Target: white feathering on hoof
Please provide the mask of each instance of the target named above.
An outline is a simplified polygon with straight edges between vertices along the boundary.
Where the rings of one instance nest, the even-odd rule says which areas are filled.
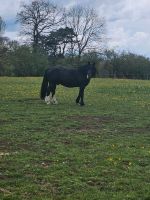
[[[45,98],[45,102],[48,103],[49,101],[49,96],[46,96]]]
[[[55,96],[52,98],[52,103],[56,105],[58,104],[58,102]]]
[[[45,101],[47,104],[51,104],[52,102],[52,95],[50,93],[50,95],[45,97]]]
[[[46,104],[53,104],[57,105],[58,103],[58,102],[55,96],[53,98],[51,92],[50,95],[45,97],[45,100]]]

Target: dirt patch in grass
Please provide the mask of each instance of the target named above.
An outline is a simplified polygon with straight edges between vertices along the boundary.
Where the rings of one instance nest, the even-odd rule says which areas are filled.
[[[75,126],[71,126],[66,128],[66,130],[72,130],[80,132],[85,132],[90,131],[91,133],[92,129],[94,131],[102,129],[102,128],[104,124],[113,122],[115,120],[111,117],[105,116],[82,116],[78,115],[76,116],[69,116],[67,119],[68,121],[76,123],[75,124]]]
[[[0,125],[3,125],[11,123],[15,121],[16,120],[11,118],[9,119],[0,119]]]
[[[108,187],[108,183],[103,180],[100,180],[95,178],[91,178],[87,181],[87,185],[91,186],[92,187],[97,187],[101,190],[107,189]]]
[[[27,98],[23,99],[19,99],[16,101],[21,102],[25,102],[36,101],[40,101],[40,98]]]
[[[125,131],[131,133],[142,133],[140,134],[150,132],[150,126],[145,126],[147,127],[137,127],[133,128],[135,127],[126,128]]]
[[[69,119],[73,119],[74,120],[86,122],[86,123],[91,122],[101,122],[110,123],[108,122],[113,121],[113,118],[108,116],[85,116],[77,115],[75,116],[69,116]]]
[[[10,122],[8,120],[0,119],[0,125],[2,125]]]
[[[16,115],[12,117],[10,117],[7,119],[0,119],[0,126],[13,125],[16,123],[23,122],[25,120],[25,116],[27,115],[21,114],[17,115]]]
[[[14,151],[15,152],[16,152],[20,150],[33,150],[37,149],[36,145],[32,143],[23,142],[19,142],[13,143],[13,141],[9,141],[9,140],[2,139],[1,141],[0,139],[0,152],[11,152],[12,155]]]
[[[61,142],[62,144],[67,145],[72,145],[72,143],[73,143],[71,139],[62,139]]]
[[[35,145],[34,145],[30,143],[20,143],[18,144],[17,145],[17,149],[20,150],[25,150],[30,151],[33,150],[31,151],[36,150]]]
[[[44,160],[40,163],[41,167],[46,168],[50,167],[51,165],[55,164],[55,161],[51,160]]]
[[[0,151],[10,151],[13,144],[11,141],[5,139],[1,139],[0,142]]]
[[[30,130],[30,128],[28,129],[32,132],[38,132],[43,133],[41,132],[45,131],[45,128],[41,128],[37,127],[38,128],[31,128]]]

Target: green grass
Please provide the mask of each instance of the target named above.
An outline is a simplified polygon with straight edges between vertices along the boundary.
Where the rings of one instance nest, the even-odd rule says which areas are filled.
[[[126,80],[98,79],[93,79],[85,91],[85,99],[86,107],[76,106],[75,101],[78,91],[76,88],[70,89],[59,86],[57,90],[58,105],[47,105],[39,99],[39,92],[42,78],[14,78],[2,77],[0,80],[0,181],[0,199],[4,200],[51,200],[110,200],[150,200],[150,81]]]

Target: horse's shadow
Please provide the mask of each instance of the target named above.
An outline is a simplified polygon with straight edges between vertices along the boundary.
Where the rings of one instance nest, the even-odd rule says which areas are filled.
[[[40,99],[38,97],[36,98],[30,98],[18,99],[17,102],[26,103],[31,103],[31,104],[36,102],[41,103]]]

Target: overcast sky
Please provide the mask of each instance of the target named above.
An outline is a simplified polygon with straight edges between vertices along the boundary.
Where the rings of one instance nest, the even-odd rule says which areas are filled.
[[[150,57],[150,0],[53,0],[53,2],[57,3],[64,6],[68,7],[72,6],[76,4],[82,4],[90,7],[94,7],[97,11],[99,15],[105,17],[106,21],[106,26],[108,42],[107,46],[110,48],[114,48],[118,50],[123,50],[131,51],[135,53],[144,55]],[[16,15],[19,10],[20,2],[23,0],[0,0],[0,14],[3,18],[6,23],[6,30],[5,35],[12,39],[18,39],[18,35],[19,29],[18,25],[15,24]],[[24,2],[30,2],[33,0],[24,0]]]

